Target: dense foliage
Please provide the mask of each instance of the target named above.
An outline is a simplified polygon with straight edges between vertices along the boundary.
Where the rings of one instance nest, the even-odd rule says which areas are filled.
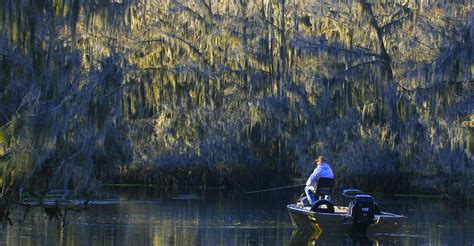
[[[230,181],[251,187],[268,186],[299,175],[306,176],[312,167],[311,160],[320,154],[326,155],[335,170],[339,185],[354,185],[371,190],[447,193],[472,200],[474,169],[472,128],[463,123],[474,113],[472,29],[473,11],[472,1],[435,1],[413,0],[399,1],[233,0],[227,1],[205,0],[186,1],[182,0],[0,0],[0,172],[3,202],[17,198],[24,189],[32,194],[59,187],[81,194],[88,193],[98,180],[173,184],[186,182],[196,185],[221,185]]]

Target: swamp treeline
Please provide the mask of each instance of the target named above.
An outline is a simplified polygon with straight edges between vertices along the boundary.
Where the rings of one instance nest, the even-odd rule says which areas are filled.
[[[445,193],[472,201],[474,184],[473,128],[465,123],[474,112],[473,73],[473,2],[409,0],[398,1],[346,0],[192,0],[0,0],[0,164],[3,205],[17,198],[24,191],[35,194],[62,187],[80,196],[90,193],[98,182],[138,182],[159,184],[224,185],[235,181],[247,187],[267,187],[308,173],[313,159],[320,154],[327,156],[335,171],[338,185],[353,186],[375,191],[429,193]]]

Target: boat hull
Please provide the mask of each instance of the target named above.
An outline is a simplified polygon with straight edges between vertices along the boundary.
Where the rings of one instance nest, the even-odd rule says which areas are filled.
[[[353,232],[354,228],[352,221],[352,217],[347,213],[347,207],[343,207],[335,206],[335,213],[330,213],[312,212],[309,207],[305,207],[295,204],[289,204],[287,207],[294,226],[303,231],[312,231],[316,230],[321,231],[325,231],[349,233]],[[399,230],[406,218],[405,216],[383,212],[374,216],[374,224],[369,225],[364,231],[369,234],[372,233],[393,232]]]

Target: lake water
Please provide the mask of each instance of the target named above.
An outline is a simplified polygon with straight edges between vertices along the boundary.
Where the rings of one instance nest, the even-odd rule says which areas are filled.
[[[371,235],[361,238],[354,238],[348,235],[331,233],[324,231],[316,240],[315,235],[301,234],[295,231],[285,206],[300,195],[300,190],[291,190],[245,195],[236,191],[230,193],[219,190],[212,190],[193,192],[164,192],[150,187],[116,188],[105,188],[103,195],[88,210],[76,213],[71,212],[67,215],[68,221],[65,227],[58,226],[58,222],[45,220],[45,214],[39,209],[34,209],[27,214],[23,223],[19,225],[18,220],[24,216],[21,210],[16,210],[12,217],[14,225],[0,229],[0,245],[7,245],[312,245],[474,245],[474,210],[453,200],[434,198],[417,198],[377,195],[376,197],[383,210],[408,216],[407,222],[399,232]],[[336,198],[340,203],[343,198]]]

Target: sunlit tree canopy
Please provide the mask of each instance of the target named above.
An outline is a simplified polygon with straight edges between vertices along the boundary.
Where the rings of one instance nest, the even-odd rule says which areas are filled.
[[[149,0],[0,0],[0,179],[3,197],[17,197],[19,189],[34,192],[54,188],[71,189],[79,195],[88,193],[97,182],[117,181],[168,184],[172,182],[208,183],[213,182],[229,182],[226,177],[237,173],[249,179],[240,181],[252,187],[261,185],[261,180],[251,177],[267,175],[265,182],[285,182],[290,178],[305,176],[312,167],[310,163],[319,153],[328,156],[340,184],[355,184],[372,190],[409,188],[421,192],[447,192],[472,200],[474,170],[472,125],[466,123],[474,113],[472,29],[473,1],[430,1],[420,0],[386,1],[358,0],[333,1],[327,0]],[[193,172],[182,181],[158,170],[168,168],[187,169],[203,168],[198,178]],[[218,173],[218,179],[206,179],[206,173]]]

